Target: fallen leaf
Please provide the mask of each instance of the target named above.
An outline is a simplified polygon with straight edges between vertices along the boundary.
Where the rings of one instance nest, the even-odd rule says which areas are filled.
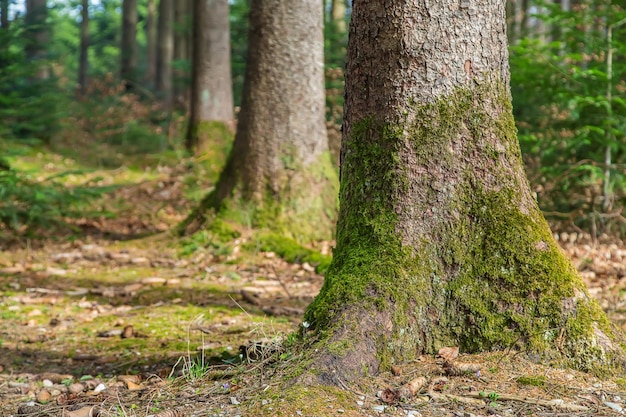
[[[459,353],[459,348],[457,347],[443,347],[445,348],[441,348],[438,352],[438,356],[449,362],[453,361],[458,357]]]

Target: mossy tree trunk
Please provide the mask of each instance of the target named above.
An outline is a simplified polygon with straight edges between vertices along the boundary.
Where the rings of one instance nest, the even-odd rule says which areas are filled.
[[[207,151],[206,147],[215,141],[223,141],[225,132],[229,137],[227,126],[231,124],[234,118],[233,111],[233,98],[231,70],[229,13],[228,0],[210,1],[194,1],[193,47],[191,99],[191,112],[186,141],[186,147],[188,151],[198,154]]]
[[[214,191],[206,197],[200,208],[189,218],[184,226],[187,231],[193,231],[216,215],[259,228],[267,228],[300,241],[331,238],[335,222],[336,202],[336,178],[328,150],[328,142],[325,124],[325,108],[323,64],[323,9],[320,0],[303,0],[295,2],[286,2],[282,0],[252,0],[251,5],[248,56],[242,104],[233,148]]]
[[[542,353],[547,360],[558,360],[585,369],[603,370],[622,354],[606,316],[590,297],[576,270],[558,247],[533,197],[524,173],[511,107],[504,2],[493,0],[460,1],[446,0],[434,2],[386,0],[378,2],[354,0],[350,27],[344,115],[339,216],[336,249],[322,290],[306,313],[317,354],[315,367],[322,380],[351,379],[447,346],[458,346],[465,352],[512,348]]]
[[[138,21],[137,0],[123,0],[122,7],[122,32],[120,52],[121,62],[120,72],[121,74],[121,79],[125,81],[127,90],[132,90],[132,85],[137,82],[138,46],[137,48],[136,34]]]

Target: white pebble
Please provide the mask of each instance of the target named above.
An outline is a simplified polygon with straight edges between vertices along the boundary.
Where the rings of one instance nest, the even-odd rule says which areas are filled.
[[[52,387],[54,385],[52,381],[48,379],[44,379],[42,382],[43,386],[47,388]]]
[[[100,383],[94,388],[94,392],[98,393],[99,392],[106,390],[107,388],[104,384]]]

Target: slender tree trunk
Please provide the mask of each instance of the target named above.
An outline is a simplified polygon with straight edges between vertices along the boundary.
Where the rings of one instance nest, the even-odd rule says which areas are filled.
[[[339,33],[345,33],[346,29],[346,0],[332,0],[331,7],[331,16],[335,29]]]
[[[159,7],[157,47],[156,85],[156,90],[161,96],[165,110],[170,110],[172,106],[172,64],[174,49],[174,35],[173,31],[174,13],[174,4],[173,0],[160,0]]]
[[[9,27],[9,6],[10,0],[0,0],[0,27],[3,29],[8,29]]]
[[[303,242],[331,237],[335,219],[336,192],[335,175],[328,150],[328,143],[325,125],[325,110],[323,61],[323,11],[319,0],[300,0],[294,3],[282,0],[251,0],[248,56],[242,106],[233,149],[214,191],[204,201],[201,208],[186,222],[187,230],[194,230],[202,221],[216,215],[229,219],[239,212],[255,227],[269,229]]]
[[[212,2],[196,1],[193,13],[194,18],[193,29],[193,44],[191,103],[191,112],[189,126],[186,141],[186,146],[189,151],[199,153],[207,150],[206,146],[211,143],[211,139],[221,139],[212,137],[223,132],[225,125],[231,123],[234,118],[233,111],[233,99],[231,69],[230,44],[229,9],[228,0],[216,0]]]
[[[192,21],[191,8],[192,4],[187,0],[175,2],[174,42],[174,60],[177,64],[177,68],[174,70],[173,81],[174,95],[176,103],[182,107],[187,107],[189,100],[189,73],[183,64],[190,59],[189,51],[190,51],[189,43],[191,40]]]
[[[579,368],[600,371],[624,358],[607,318],[589,294],[574,267],[557,245],[531,193],[523,168],[511,106],[504,2],[489,0],[462,1],[440,0],[425,7],[422,0],[354,0],[350,27],[343,131],[339,222],[333,260],[320,293],[304,316],[310,326],[312,373],[324,381],[346,381],[367,373],[372,374],[423,353],[434,353],[444,346],[459,346],[463,353],[511,348],[537,353]]]
[[[123,0],[122,13],[122,35],[120,55],[121,55],[121,79],[125,81],[127,91],[132,90],[133,85],[137,80],[137,66],[138,60],[136,34],[136,30],[138,22],[137,0]]]
[[[89,0],[82,0],[81,16],[82,18],[81,24],[80,47],[79,68],[78,83],[81,94],[85,94],[87,85],[88,50],[89,40]]]
[[[46,0],[26,0],[26,14],[25,19],[27,40],[25,49],[27,58],[37,66],[36,78],[42,80],[50,78],[50,67],[44,62],[47,56],[47,52],[46,48],[49,43],[50,33],[46,21],[48,13],[47,4]]]
[[[146,40],[147,38],[147,53],[146,76],[146,81],[149,86],[154,87],[155,85],[156,63],[157,41],[156,9],[155,0],[148,0],[147,7]]]

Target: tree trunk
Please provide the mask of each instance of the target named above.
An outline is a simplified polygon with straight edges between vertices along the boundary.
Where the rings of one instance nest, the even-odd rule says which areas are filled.
[[[153,88],[155,85],[156,63],[157,41],[156,9],[155,0],[148,0],[147,7],[147,17],[146,30],[147,48],[146,83]]]
[[[156,90],[160,95],[165,109],[170,111],[172,104],[172,63],[174,48],[174,36],[173,32],[174,10],[174,4],[173,0],[160,0],[159,7],[158,27],[157,54],[156,79]]]
[[[0,0],[0,27],[3,29],[8,29],[9,27],[9,6],[10,0]]]
[[[191,39],[192,22],[191,11],[192,4],[187,0],[184,0],[175,2],[174,40],[174,60],[177,64],[174,68],[173,83],[173,92],[177,105],[184,108],[188,105],[189,97],[189,73],[186,69],[185,61],[190,61],[189,50],[189,43]],[[191,2],[194,3],[202,2],[202,0]]]
[[[136,30],[138,22],[137,0],[123,0],[122,13],[122,35],[120,55],[121,57],[121,78],[126,84],[126,91],[132,90],[133,85],[137,80],[137,62],[138,62],[136,34]]]
[[[346,13],[346,5],[345,0],[332,0],[331,7],[331,16],[334,26],[335,30],[339,33],[345,33],[346,29],[346,19],[345,21]]]
[[[25,19],[26,31],[25,35],[27,40],[25,43],[25,50],[27,58],[30,61],[37,67],[36,76],[37,79],[44,80],[49,78],[49,66],[44,62],[47,56],[47,52],[46,48],[49,44],[50,33],[46,21],[48,12],[46,0],[26,0],[26,14]]]
[[[214,214],[259,228],[267,228],[302,242],[331,238],[335,220],[336,194],[336,176],[330,159],[325,122],[324,78],[323,69],[323,11],[319,0],[301,0],[297,2],[286,2],[282,0],[254,0],[251,2],[248,56],[242,106],[233,149],[215,189],[204,201],[200,210],[190,217],[185,225],[188,231],[196,229],[200,220],[209,219]]]
[[[191,152],[200,153],[207,150],[206,147],[213,139],[222,140],[211,136],[224,132],[224,125],[233,122],[233,101],[230,48],[229,10],[228,0],[217,0],[212,2],[198,1],[194,2],[193,47],[191,101],[191,112],[185,147]]]
[[[512,348],[539,353],[547,360],[558,359],[582,369],[603,370],[622,354],[608,319],[589,294],[571,262],[558,247],[534,199],[524,173],[511,106],[504,2],[491,0],[431,2],[427,8],[421,0],[395,1],[354,0],[349,37],[342,149],[340,204],[336,249],[323,288],[305,315],[311,326],[315,355],[312,373],[326,381],[349,380],[365,373],[373,374],[392,365],[447,346],[459,346],[463,353]]]
[[[89,38],[89,13],[88,9],[89,5],[89,0],[82,0],[82,4],[81,15],[82,19],[81,24],[80,47],[79,68],[78,83],[81,94],[85,94],[87,85],[88,50]]]

